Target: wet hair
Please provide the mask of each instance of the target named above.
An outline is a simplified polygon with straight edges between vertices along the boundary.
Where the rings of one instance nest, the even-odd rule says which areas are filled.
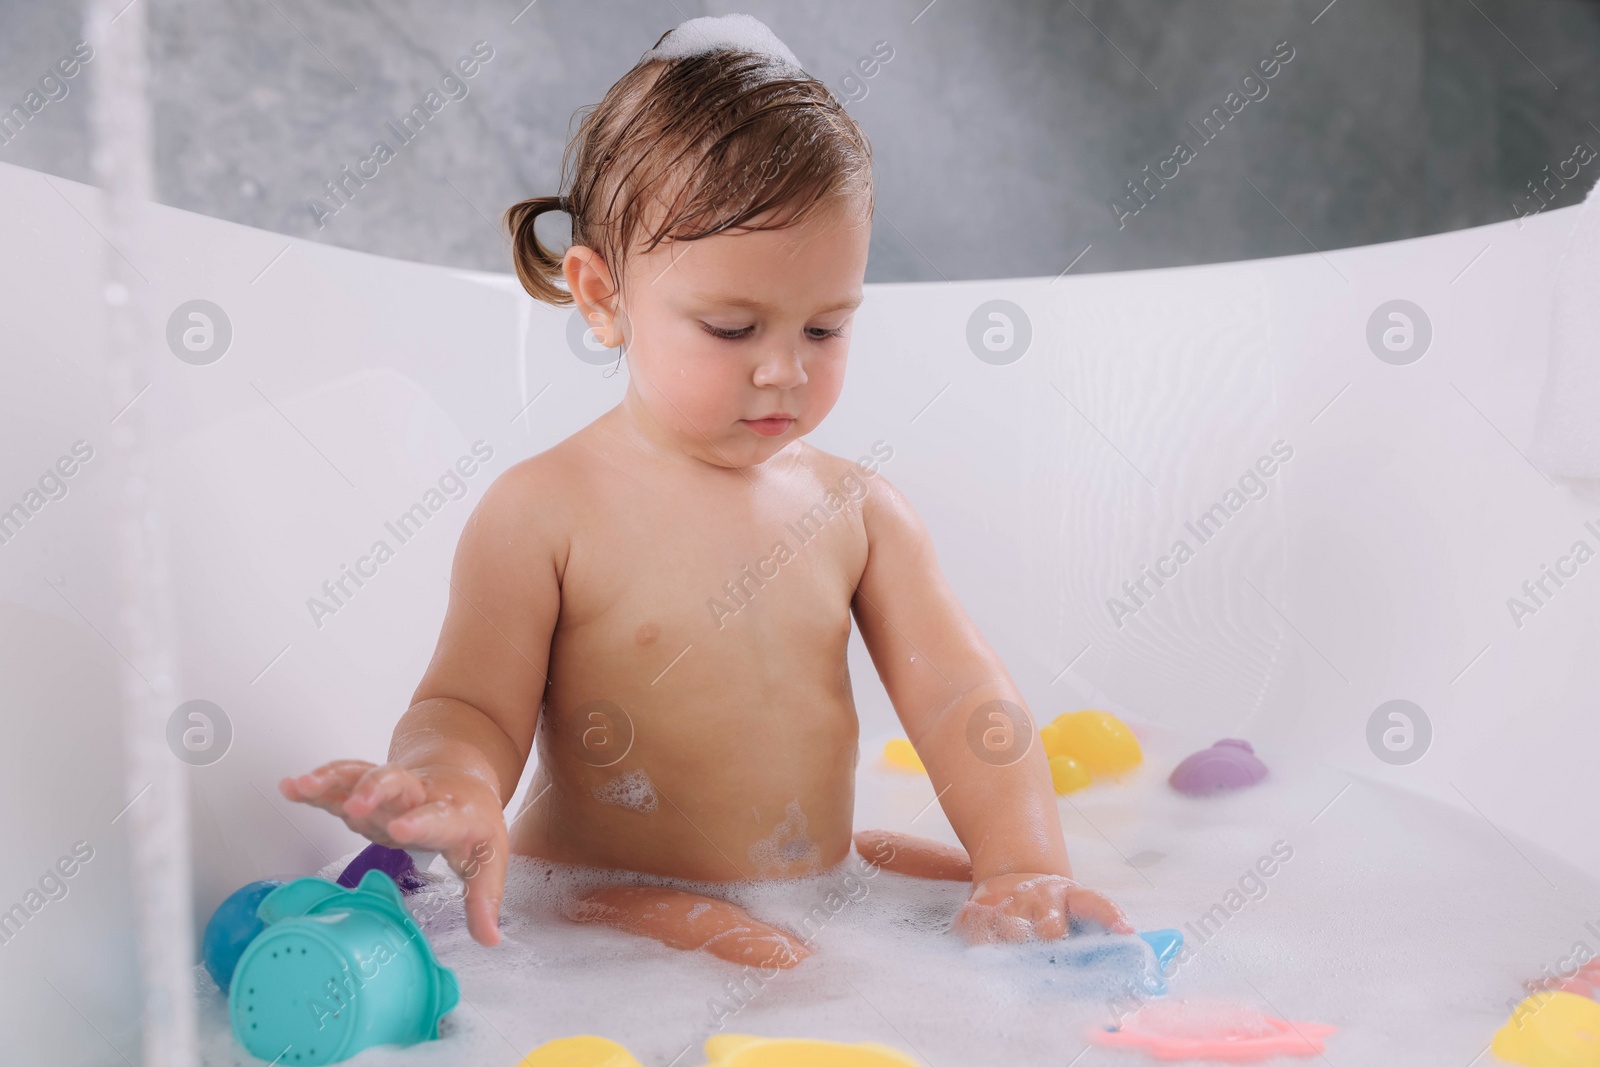
[[[575,302],[563,284],[562,252],[546,248],[535,235],[535,220],[546,211],[561,210],[571,215],[572,242],[596,249],[621,292],[628,254],[643,240],[644,253],[666,240],[691,241],[733,228],[776,229],[798,224],[825,207],[863,196],[865,217],[870,219],[874,204],[869,141],[824,83],[758,53],[727,48],[674,59],[644,58],[619,79],[598,104],[590,105],[564,155],[559,195],[529,198],[507,208],[503,220],[512,238],[514,267],[522,284],[535,299],[561,307]],[[750,221],[770,211],[774,215],[757,226]],[[650,218],[660,223],[645,234]]]

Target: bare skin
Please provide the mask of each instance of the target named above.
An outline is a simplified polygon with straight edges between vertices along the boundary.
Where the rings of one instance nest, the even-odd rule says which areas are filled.
[[[1064,936],[1072,913],[1131,933],[1117,906],[1073,881],[1042,747],[1003,767],[969,748],[969,720],[994,699],[1027,705],[943,578],[921,519],[887,478],[802,441],[832,409],[843,383],[852,310],[860,302],[869,228],[856,201],[841,201],[783,230],[728,231],[687,244],[668,242],[628,260],[623,291],[595,250],[576,245],[565,253],[566,282],[600,340],[626,349],[630,377],[622,403],[569,438],[505,471],[485,493],[458,541],[446,618],[433,659],[395,731],[387,764],[340,760],[279,784],[286,798],[327,809],[376,843],[442,852],[466,884],[467,926],[477,941],[496,944],[507,853],[710,882],[806,876],[840,863],[850,852],[859,728],[845,658],[853,618],[965,852],[901,835],[866,832],[862,856],[889,869],[974,882],[952,926],[971,941]],[[656,887],[613,887],[590,894],[575,916],[742,962],[795,966],[809,953],[796,939],[725,901]],[[507,822],[504,810],[535,747],[539,755],[527,805]],[[769,436],[751,422],[779,413],[794,417]]]

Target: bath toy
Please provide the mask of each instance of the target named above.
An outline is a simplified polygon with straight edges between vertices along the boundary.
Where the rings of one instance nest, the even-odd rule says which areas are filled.
[[[373,843],[356,856],[337,879],[337,884],[346,888],[356,888],[369,870],[378,870],[390,877],[402,892],[408,894],[422,888],[427,884],[417,871],[415,862],[410,853],[402,849],[394,849]]]
[[[1115,1027],[1089,1030],[1085,1037],[1098,1045],[1136,1049],[1162,1060],[1203,1059],[1238,1063],[1253,1062],[1283,1055],[1312,1056],[1324,1052],[1324,1039],[1338,1028],[1318,1023],[1286,1021],[1263,1015],[1243,1006],[1212,1002],[1149,1002]]]
[[[352,891],[320,878],[298,878],[263,897],[257,910],[266,927],[248,944],[235,970],[229,994],[229,1013],[234,1036],[252,1056],[282,1064],[324,1065],[346,1059],[368,1047],[386,1044],[412,1044],[439,1037],[439,1020],[459,1003],[459,989],[453,972],[438,963],[423,933],[411,917],[394,882],[379,870],[369,870]]]
[[[1545,978],[1527,980],[1523,986],[1529,994],[1540,994],[1559,990],[1594,999],[1600,999],[1600,957],[1582,964],[1572,975],[1550,974],[1548,967]],[[1564,965],[1560,971],[1566,971]]]
[[[1008,944],[984,944],[968,949],[979,959],[987,957],[1004,959],[1009,970],[1020,964],[1026,972],[1038,968],[1043,984],[1064,989],[1073,997],[1095,995],[1113,987],[1125,991],[1139,991],[1144,998],[1166,995],[1167,987],[1158,943],[1165,945],[1164,932],[1133,935],[1103,933],[1073,918],[1068,936],[1049,940],[1028,939]]]
[[[1495,1033],[1491,1045],[1492,1052],[1502,1060],[1531,1067],[1592,1067],[1600,1063],[1600,1003],[1570,992],[1551,992],[1531,996],[1520,1003],[1509,1021]]]
[[[1236,739],[1222,739],[1209,748],[1194,753],[1178,764],[1169,777],[1169,784],[1178,791],[1190,796],[1200,796],[1247,787],[1259,783],[1268,774],[1268,769],[1254,754],[1253,748],[1247,741]]]
[[[1153,950],[1159,967],[1164,972],[1167,964],[1182,951],[1183,936],[1178,930],[1170,928],[1138,933],[1139,937],[1145,940]]]
[[[704,1050],[708,1060],[704,1067],[835,1067],[921,1067],[918,1060],[889,1046],[873,1042],[849,1044],[817,1039],[789,1038],[772,1038],[738,1034],[718,1034],[707,1039]]]
[[[1581,977],[1560,980],[1554,989],[1575,994],[1592,999],[1600,999],[1600,991],[1592,980]]]
[[[642,1067],[638,1060],[623,1046],[609,1039],[588,1035],[580,1035],[553,1040],[536,1048],[520,1061],[518,1067]]]
[[[1048,762],[1055,792],[1060,796],[1077,791],[1090,785],[1092,781],[1090,774],[1078,761],[1069,756],[1061,755],[1049,756]]]
[[[1095,777],[1120,775],[1141,763],[1143,756],[1138,740],[1127,726],[1109,713],[1096,710],[1084,710],[1060,715],[1040,732],[1048,756],[1070,756]]]
[[[889,741],[884,745],[883,761],[892,768],[926,774],[926,769],[914,747],[908,739],[897,738]]]
[[[220,904],[209,919],[202,936],[202,959],[206,968],[221,990],[226,992],[239,959],[248,945],[265,926],[256,914],[258,905],[265,896],[284,883],[280,881],[264,880],[250,883],[235,891]]]
[[[1114,960],[1125,965],[1134,976],[1125,986],[1137,986],[1146,996],[1164,996],[1168,991],[1165,972],[1167,963],[1177,955],[1183,944],[1182,935],[1177,930],[1167,929],[1136,933],[1137,938],[1147,944],[1154,955],[1154,967],[1142,952],[1135,955],[1129,951],[1131,942],[1119,935],[1108,937],[1085,936],[1079,933],[1079,924],[1074,920],[1072,935],[1061,944],[1064,952],[1051,956],[1051,961],[1078,967],[1091,968]]]

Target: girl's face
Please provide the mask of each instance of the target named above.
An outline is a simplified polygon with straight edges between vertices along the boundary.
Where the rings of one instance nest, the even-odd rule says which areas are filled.
[[[609,276],[596,255],[567,260],[568,283],[597,335],[610,343],[625,342],[630,376],[623,414],[650,443],[727,469],[760,464],[817,426],[834,406],[843,384],[853,309],[861,302],[871,223],[860,215],[860,202],[836,201],[801,224],[777,230],[732,230],[690,242],[665,242],[628,260],[626,294],[616,317],[608,315]]]

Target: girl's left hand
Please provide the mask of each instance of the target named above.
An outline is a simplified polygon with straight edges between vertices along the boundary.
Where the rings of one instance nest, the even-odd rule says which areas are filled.
[[[1020,941],[1032,936],[1042,940],[1058,939],[1068,932],[1070,917],[1097,923],[1113,933],[1128,934],[1135,932],[1120,908],[1108,898],[1062,875],[1016,873],[992,877],[975,885],[968,899],[957,912],[952,924],[970,944],[999,941]]]

